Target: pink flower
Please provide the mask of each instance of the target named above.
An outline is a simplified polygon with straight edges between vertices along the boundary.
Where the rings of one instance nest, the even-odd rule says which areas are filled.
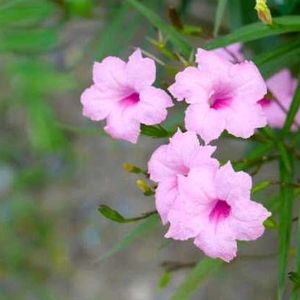
[[[284,69],[271,77],[271,78],[267,80],[267,86],[272,95],[277,100],[271,100],[266,97],[259,101],[266,115],[268,124],[272,127],[277,128],[282,128],[286,118],[286,113],[289,109],[292,102],[293,96],[295,92],[297,84],[297,80],[292,78],[290,71],[288,69]],[[295,117],[295,121],[300,125],[300,110]],[[297,126],[293,125],[291,130],[297,130]]]
[[[148,169],[151,180],[159,183],[157,188],[155,197],[156,201],[156,207],[164,224],[168,223],[168,213],[178,195],[178,180],[182,177],[188,176],[191,169],[195,167],[199,167],[207,165],[218,166],[218,161],[210,157],[217,147],[209,146],[201,146],[195,133],[189,132],[182,133],[179,129],[176,134],[171,138],[169,144],[160,146],[152,155],[148,164]]]
[[[129,58],[127,63],[116,57],[107,57],[101,63],[95,62],[93,70],[93,85],[84,91],[81,97],[81,102],[83,106],[83,115],[94,121],[98,121],[106,119],[105,131],[114,138],[121,139],[136,143],[140,132],[140,124],[152,125],[161,123],[167,116],[167,108],[173,105],[171,99],[167,93],[162,90],[152,86],[155,80],[155,76],[156,70],[154,60],[147,58],[143,58],[140,50],[138,48]]]
[[[198,133],[206,144],[218,138],[225,129],[234,136],[245,138],[249,138],[254,132],[256,128],[264,127],[266,124],[266,119],[261,106],[257,103],[267,92],[266,86],[264,81],[256,66],[250,61],[234,64],[216,54],[211,51],[206,51],[202,49],[198,49],[196,59],[198,67],[189,67],[177,74],[175,83],[169,87],[169,90],[178,101],[185,100],[189,105],[186,111],[185,118],[185,125],[188,130]]]
[[[242,44],[240,43],[235,43],[223,48],[218,48],[210,51],[212,52],[227,60],[228,61],[233,62],[231,63],[241,62],[245,60],[245,58],[241,50],[242,48]]]
[[[249,241],[257,239],[263,234],[264,230],[263,223],[271,214],[260,204],[250,200],[250,192],[252,184],[250,176],[243,172],[235,172],[229,162],[220,168],[217,165],[211,165],[192,169],[186,177],[182,176],[179,178],[178,187],[179,192],[178,196],[169,208],[168,219],[170,226],[168,231],[165,237],[181,240],[194,239],[194,244],[202,250],[207,255],[213,258],[220,258],[227,262],[231,261],[236,256],[237,248],[237,240]]]

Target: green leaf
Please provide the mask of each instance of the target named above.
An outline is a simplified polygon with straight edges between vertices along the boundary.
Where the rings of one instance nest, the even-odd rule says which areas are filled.
[[[152,137],[157,138],[164,138],[172,136],[173,132],[170,132],[161,126],[160,125],[152,126],[142,124],[141,127],[141,134],[143,135]]]
[[[265,53],[260,54],[253,58],[254,61],[265,78],[269,78],[272,75],[284,68],[289,67],[299,62],[300,52],[300,40],[296,40],[294,41],[289,41],[281,46],[277,47],[274,49]]]
[[[120,213],[113,209],[108,206],[104,205],[100,205],[98,208],[98,211],[105,217],[110,220],[120,223],[129,223],[141,220],[149,217],[152,215],[157,214],[157,211],[154,211],[142,214],[142,216],[131,218],[126,218],[120,214]]]
[[[174,300],[185,300],[190,299],[190,297],[199,287],[199,285],[207,279],[209,275],[216,271],[222,266],[223,262],[220,260],[215,260],[205,257],[197,263],[197,264],[189,274],[182,284],[179,287],[171,299]]]
[[[293,281],[294,281],[295,285],[294,290],[293,288],[292,294],[290,298],[292,300],[298,300],[300,296],[300,289],[299,291],[300,283],[300,241],[300,219],[298,219],[297,231],[296,245],[296,272],[290,272],[289,274],[289,278]],[[292,279],[294,278],[295,279],[295,276],[297,280],[296,281]],[[300,209],[298,215],[299,217],[300,215]],[[293,278],[291,273],[294,273],[293,276],[294,274]]]
[[[270,36],[282,34],[291,32],[295,32],[300,31],[300,16],[287,16],[283,17],[273,18],[273,25],[266,25],[260,22],[247,25],[236,30],[234,32],[219,38],[207,43],[205,47],[207,49],[212,49],[222,47],[238,42],[247,42],[259,39]]]
[[[136,239],[142,236],[144,237],[146,233],[152,231],[157,226],[159,222],[159,218],[157,214],[155,214],[146,219],[145,221],[141,223],[126,235],[123,239],[107,252],[102,255],[99,259],[99,261],[102,261],[123,250],[133,243]]]
[[[50,17],[54,11],[54,5],[50,1],[32,0],[23,0],[19,1],[4,1],[0,7],[0,28],[2,29],[9,26],[14,27],[29,26],[33,26],[33,25],[43,21]]]
[[[218,34],[223,18],[226,9],[227,1],[228,0],[218,0],[218,3],[216,13],[214,28],[213,35],[216,37]]]
[[[161,277],[159,283],[159,287],[162,288],[162,289],[167,287],[170,282],[172,278],[172,276],[171,272],[165,272]]]
[[[269,180],[264,180],[255,185],[252,189],[252,194],[258,193],[259,192],[269,187],[271,183]]]
[[[182,35],[171,26],[166,23],[153,11],[147,7],[142,3],[136,0],[126,0],[129,4],[133,6],[136,10],[146,18],[147,18],[150,23],[155,27],[159,29],[164,35],[168,37],[168,38],[174,46],[176,50],[179,50],[184,56],[189,57],[192,51],[192,47],[191,46]]]
[[[280,151],[280,155],[281,155],[279,163],[280,181],[287,184],[280,186],[280,199],[279,220],[279,259],[278,286],[278,300],[282,300],[284,295],[285,287],[287,272],[288,260],[288,256],[290,244],[292,221],[293,201],[294,193],[292,188],[288,187],[287,183],[291,183],[293,177],[292,173],[292,169],[287,169],[286,162],[284,162],[285,158],[284,159],[282,151],[287,151],[283,147]],[[288,156],[287,152],[284,156]]]
[[[291,128],[294,121],[295,117],[298,112],[300,104],[300,76],[299,74],[298,85],[293,98],[292,103],[287,114],[287,115],[282,131],[282,135],[284,136],[288,134]]]
[[[22,29],[18,30],[14,29],[5,30],[0,32],[0,52],[15,52],[20,53],[25,52],[29,52],[34,54],[52,49],[57,46],[58,40],[58,28],[44,28],[42,29],[34,29],[28,30]]]

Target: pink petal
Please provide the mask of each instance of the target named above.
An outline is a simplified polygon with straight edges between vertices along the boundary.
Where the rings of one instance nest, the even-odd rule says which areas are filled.
[[[168,145],[163,145],[159,147],[153,152],[153,153],[148,163],[148,171],[150,175],[150,179],[156,182],[159,182],[163,180],[170,179],[170,177],[175,176],[176,176],[176,170],[173,169],[171,165],[166,162],[167,159]]]
[[[166,108],[173,106],[172,100],[168,94],[161,89],[149,86],[141,90],[139,97],[141,98],[137,105],[136,112],[137,120],[142,123],[147,125],[151,125],[158,124],[165,120],[167,116],[167,112]]]
[[[193,100],[199,102],[205,101],[206,102],[209,97],[208,91],[208,87],[211,86],[211,81],[209,77],[202,73],[195,67],[188,67],[181,72],[177,73],[175,79],[175,83],[172,84],[168,89],[173,96],[179,101],[185,100],[189,103],[193,102]]]
[[[140,130],[140,124],[133,118],[132,114],[132,110],[120,107],[112,112],[107,118],[107,124],[104,128],[105,131],[115,139],[121,139],[126,140],[132,143],[136,143],[137,141]]]
[[[89,88],[88,88],[82,93],[81,98],[81,103],[83,106],[83,114],[84,116],[89,118],[94,121],[104,120],[115,107],[115,104],[113,100],[114,99],[103,97],[103,95],[95,85],[93,85]]]
[[[104,91],[108,92],[110,95],[114,95],[115,97],[119,97],[123,95],[126,91],[127,81],[125,70],[126,65],[125,62],[118,58],[110,56],[104,59],[101,63],[95,62],[93,69],[93,80],[96,86]]]
[[[224,165],[217,171],[215,179],[215,183],[217,191],[217,195],[219,199],[222,199],[228,201],[229,194],[237,190],[240,195],[243,195],[244,198],[250,198],[250,193],[252,185],[252,181],[251,176],[244,172],[243,171],[237,172],[234,171],[230,162],[229,162]]]
[[[224,80],[224,74],[228,74],[228,70],[233,65],[229,61],[221,57],[213,51],[209,51],[199,48],[197,50],[196,57],[196,61],[198,64],[198,68],[203,72],[207,72],[212,75],[216,78],[220,80]]]
[[[249,61],[244,61],[244,62],[237,64],[232,65],[228,74],[230,79],[231,85],[233,91],[234,97],[238,97],[242,103],[247,102],[255,103],[264,97],[267,92],[267,88],[265,82],[260,73],[258,69],[254,63]]]
[[[207,144],[219,137],[225,128],[226,124],[224,115],[225,117],[224,111],[211,109],[208,107],[205,108],[203,105],[197,104],[191,104],[187,109],[185,115],[185,125],[187,129],[198,133],[205,142]]]
[[[250,240],[255,240],[263,234],[265,229],[263,223],[271,214],[260,204],[250,200],[246,200],[242,201],[234,201],[231,207],[231,216],[229,220],[229,225],[235,234],[236,239],[241,240],[249,241]]]
[[[198,247],[208,256],[215,258],[219,258],[229,263],[236,255],[237,251],[237,244],[235,239],[227,222],[219,223],[216,228],[213,224],[208,223],[204,230],[201,231],[194,241],[194,244]]]
[[[153,60],[149,58],[143,58],[141,51],[138,48],[129,58],[128,62],[126,66],[126,74],[128,82],[136,91],[139,91],[146,86],[150,86],[154,83],[156,75],[156,69],[155,64]]]
[[[219,48],[217,49],[211,50],[212,52],[229,61],[234,63],[243,61],[245,58],[241,51],[242,47],[242,44],[240,43],[235,43],[223,48]]]
[[[172,178],[164,181],[160,183],[156,189],[155,196],[155,198],[156,208],[162,220],[162,223],[165,224],[168,222],[168,215],[171,208],[174,203],[175,200],[178,195],[177,185],[177,181],[176,178]]]
[[[168,221],[170,222],[170,226],[168,231],[164,237],[171,238],[178,240],[186,240],[197,236],[201,230],[204,230],[205,224],[204,220],[207,213],[207,206],[202,204],[197,203],[189,199],[184,195],[180,194],[176,199],[176,202],[170,210],[168,214]],[[193,209],[191,209],[191,205],[193,205]]]
[[[266,116],[261,106],[257,103],[253,104],[248,104],[247,102],[243,102],[241,98],[240,101],[236,101],[231,107],[232,112],[227,114],[226,121],[226,128],[228,132],[237,137],[248,138],[253,135],[256,129],[263,127],[267,125],[267,121]]]

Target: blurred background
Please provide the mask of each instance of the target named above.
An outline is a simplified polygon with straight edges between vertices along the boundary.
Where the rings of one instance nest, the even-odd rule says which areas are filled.
[[[91,82],[92,63],[108,55],[117,55],[125,59],[137,45],[159,57],[159,53],[147,38],[157,39],[157,31],[124,0],[0,0],[0,132],[0,299],[7,300],[150,300],[169,299],[189,271],[189,264],[200,259],[203,255],[189,242],[166,242],[163,237],[165,228],[156,223],[143,229],[142,235],[134,240],[132,233],[137,224],[117,224],[104,219],[97,211],[98,204],[106,204],[127,216],[134,216],[154,209],[154,197],[144,197],[134,184],[138,177],[125,172],[122,168],[123,162],[129,162],[145,168],[150,155],[161,141],[141,137],[137,145],[112,140],[101,132],[102,124],[91,123],[81,115],[80,94]],[[264,237],[241,250],[241,258],[223,268],[204,283],[192,299],[261,300],[274,299],[276,282],[276,246],[275,233],[269,231]],[[189,37],[196,48],[202,45],[204,39],[196,33],[200,31],[208,33],[212,31],[217,1],[207,0],[145,0],[142,2],[170,23],[168,7],[176,7],[181,19],[193,29],[193,36]],[[232,29],[257,20],[253,7],[255,1],[229,0],[229,12],[220,31],[225,33]],[[245,146],[244,142],[226,142],[218,158],[235,159],[242,157]],[[172,272],[172,278],[166,278],[162,264],[167,261],[188,263],[186,268]],[[279,1],[270,1],[274,6],[274,16],[293,12],[294,7],[286,6]],[[274,39],[252,44],[252,51],[274,46]],[[162,85],[169,84],[172,79],[159,71],[159,79]],[[115,254],[103,260],[98,259],[114,247]],[[271,173],[269,167],[262,171],[262,178]],[[122,239],[129,235],[127,242]]]

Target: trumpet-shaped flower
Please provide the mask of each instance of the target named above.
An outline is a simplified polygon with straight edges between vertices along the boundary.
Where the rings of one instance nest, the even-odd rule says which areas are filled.
[[[225,129],[234,136],[245,138],[249,138],[254,132],[256,128],[264,127],[266,124],[266,118],[260,105],[257,103],[267,92],[266,85],[260,73],[255,64],[249,61],[234,64],[212,51],[207,51],[202,49],[198,49],[196,60],[199,67],[188,67],[177,74],[175,83],[169,87],[169,90],[178,101],[185,100],[189,105],[185,114],[185,125],[188,130],[198,133],[205,142],[208,143],[218,138]]]
[[[220,258],[227,262],[231,260],[236,256],[237,248],[237,240],[249,241],[257,239],[263,234],[264,230],[263,222],[271,215],[261,204],[255,202],[250,199],[251,181],[251,177],[247,174],[243,172],[235,172],[229,162],[222,167],[212,166],[192,169],[187,177],[179,177],[178,187],[179,193],[177,197],[169,208],[168,219],[170,226],[168,231],[165,237],[181,240],[194,239],[194,244],[202,250],[207,255],[213,258]]]
[[[173,105],[171,99],[167,93],[162,90],[152,86],[155,80],[156,72],[155,64],[152,59],[142,57],[141,51],[138,48],[129,58],[127,63],[116,57],[107,57],[101,63],[95,62],[93,70],[93,85],[84,91],[81,97],[81,102],[83,106],[83,115],[94,121],[98,121],[106,119],[105,131],[114,138],[121,139],[136,143],[140,132],[140,124],[152,125],[161,123],[167,116],[167,108]]]
[[[286,115],[292,102],[293,96],[295,92],[297,84],[297,80],[292,77],[290,72],[288,69],[284,69],[271,77],[271,78],[267,80],[267,86],[272,95],[270,96],[276,99],[271,100],[266,97],[259,102],[261,105],[266,115],[268,124],[272,127],[277,128],[282,128],[285,121]],[[300,122],[300,112],[299,110],[295,118],[295,121],[299,126]],[[296,130],[297,126],[295,124],[292,126],[292,130]]]
[[[169,144],[160,146],[152,155],[148,164],[148,171],[152,180],[158,183],[155,196],[156,202],[156,207],[164,224],[168,223],[168,213],[178,195],[178,180],[182,177],[188,176],[188,175],[192,168],[205,166],[207,165],[218,166],[218,160],[211,158],[212,153],[215,151],[216,147],[210,146],[200,146],[196,133],[188,132],[182,133],[179,129],[176,134],[171,138]]]

